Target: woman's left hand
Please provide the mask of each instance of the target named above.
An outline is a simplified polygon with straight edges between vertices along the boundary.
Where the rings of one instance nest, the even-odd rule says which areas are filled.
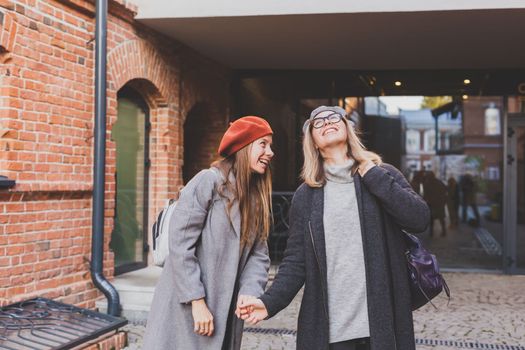
[[[358,171],[361,177],[364,177],[367,172],[376,165],[375,164],[373,161],[372,161],[368,159],[366,160],[361,162],[358,167]]]

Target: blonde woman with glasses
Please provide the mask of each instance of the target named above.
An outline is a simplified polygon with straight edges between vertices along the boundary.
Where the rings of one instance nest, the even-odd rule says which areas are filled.
[[[283,261],[272,285],[261,297],[242,304],[236,311],[241,318],[252,324],[273,316],[288,305],[301,288],[305,287],[298,321],[297,350],[341,350],[346,349],[397,350],[415,350],[415,345],[404,241],[401,229],[413,232],[423,232],[429,224],[429,208],[396,168],[382,162],[378,155],[365,149],[354,129],[354,122],[346,118],[343,108],[322,106],[314,110],[305,124],[303,147],[305,160],[302,175],[304,182],[295,193],[291,206],[289,237]]]

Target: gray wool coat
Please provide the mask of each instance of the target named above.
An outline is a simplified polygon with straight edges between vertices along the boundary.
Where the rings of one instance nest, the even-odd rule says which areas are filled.
[[[267,282],[270,261],[266,241],[256,241],[250,246],[240,247],[240,215],[238,203],[234,201],[230,217],[227,212],[227,200],[217,194],[217,187],[224,179],[217,169],[209,169],[199,172],[182,191],[169,226],[169,254],[156,288],[148,319],[143,348],[147,350],[161,350],[240,349],[243,326],[243,322],[235,317],[232,306],[236,301],[239,294],[258,296],[262,294]],[[215,331],[211,337],[194,334],[191,301],[204,297],[208,307],[214,318]]]
[[[371,350],[415,350],[415,345],[407,266],[404,254],[406,246],[401,228],[411,232],[423,232],[429,224],[430,216],[428,207],[422,198],[416,194],[400,172],[390,164],[372,167],[363,177],[355,173],[354,178],[360,218],[365,264]],[[323,188],[312,188],[303,183],[295,193],[290,210],[290,223],[289,236],[283,260],[272,285],[261,298],[271,317],[288,305],[301,287],[305,286],[298,319],[297,350],[329,350],[329,321],[327,291],[330,287],[327,283],[326,255],[323,220],[324,198]],[[341,276],[341,278],[352,278],[352,276]]]

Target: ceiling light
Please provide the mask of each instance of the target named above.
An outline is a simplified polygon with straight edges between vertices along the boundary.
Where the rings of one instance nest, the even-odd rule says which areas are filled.
[[[470,79],[464,79],[464,81],[463,81],[465,85],[467,85],[471,83]]]
[[[402,85],[401,81],[396,81],[395,80],[394,85],[398,87]]]
[[[466,95],[462,95],[462,99],[465,100],[469,99],[468,98],[468,95],[464,94]]]

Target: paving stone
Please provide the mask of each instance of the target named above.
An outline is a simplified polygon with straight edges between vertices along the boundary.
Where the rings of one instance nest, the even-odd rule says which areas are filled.
[[[429,304],[414,313],[414,326],[417,339],[435,341],[431,344],[436,344],[444,340],[448,345],[418,345],[416,350],[446,350],[466,348],[452,345],[454,343],[472,342],[481,344],[479,349],[489,349],[488,345],[507,345],[509,350],[513,345],[516,349],[525,350],[525,276],[511,276],[492,274],[470,273],[446,273],[444,275],[451,290],[452,296],[450,303],[445,296],[439,296],[434,302],[436,309]],[[287,308],[271,319],[249,328],[243,335],[242,350],[295,350],[295,335],[279,334],[278,330],[296,330],[298,313],[302,293],[300,293]],[[127,326],[129,343],[127,350],[139,350],[145,326],[141,324],[132,324]],[[257,329],[267,329],[270,333],[261,333]]]

